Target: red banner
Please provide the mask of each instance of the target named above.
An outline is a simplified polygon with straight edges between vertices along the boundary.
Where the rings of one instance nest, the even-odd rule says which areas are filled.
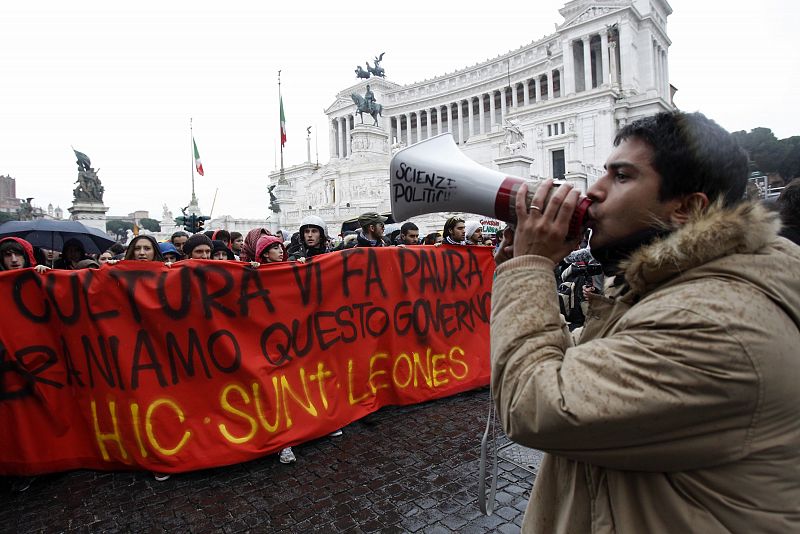
[[[0,474],[32,474],[76,468],[131,469],[178,472],[242,462],[325,435],[386,405],[415,403],[456,394],[489,383],[489,323],[493,263],[489,247],[410,247],[406,248],[356,249],[315,257],[309,264],[287,263],[252,268],[248,264],[223,261],[187,260],[167,268],[158,263],[127,261],[95,270],[35,272],[31,269],[0,273],[0,287],[6,298],[0,332]]]

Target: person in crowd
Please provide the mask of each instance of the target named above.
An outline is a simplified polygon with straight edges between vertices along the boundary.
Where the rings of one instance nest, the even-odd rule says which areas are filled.
[[[466,231],[464,218],[456,217],[450,217],[445,223],[443,230],[443,243],[453,245],[465,245],[465,233]]]
[[[4,271],[22,269],[32,267],[38,272],[41,273],[48,271],[49,267],[37,263],[32,246],[29,242],[23,239],[14,237],[8,237],[0,239],[0,270]]]
[[[419,245],[419,229],[417,225],[412,222],[405,222],[400,228],[399,242],[396,244],[409,245]]]
[[[156,261],[163,262],[164,260],[160,250],[159,245],[153,236],[149,235],[138,235],[131,240],[128,246],[124,259],[126,260],[149,261]]]
[[[796,244],[800,245],[800,178],[794,178],[784,189],[781,193],[777,201],[779,212],[783,223],[783,227],[780,235],[790,240]]]
[[[233,252],[229,249],[224,241],[214,239],[216,240],[212,240],[212,259],[217,260],[234,260],[235,258]]]
[[[212,254],[213,246],[212,240],[203,234],[199,233],[191,236],[183,245],[183,251],[187,259],[210,259]]]
[[[443,236],[438,232],[433,232],[428,234],[427,234],[423,240],[423,245],[435,245],[439,244],[443,242]]]
[[[343,237],[342,242],[339,249],[346,249],[355,248],[358,243],[358,238],[357,234],[353,233],[354,234],[349,234]]]
[[[587,305],[586,301],[588,293],[600,290],[603,286],[602,266],[594,260],[588,247],[584,241],[582,247],[575,250],[562,260],[556,267],[555,272],[557,284],[557,289],[560,301],[561,312],[568,324],[570,331],[584,324]]]
[[[483,231],[482,224],[477,220],[471,220],[466,222],[465,223],[465,244],[470,245],[483,245]]]
[[[244,241],[243,235],[239,232],[231,232],[231,249],[235,256],[237,260],[239,260],[241,251]]]
[[[184,257],[182,253],[170,242],[163,242],[158,244],[159,249],[164,259],[164,264],[169,264],[174,263],[183,259]]]
[[[202,232],[204,235],[213,241],[216,230],[204,230],[206,231]]]
[[[226,247],[230,249],[231,241],[231,233],[224,229],[220,229],[213,232],[212,240],[219,240],[224,242]]]
[[[484,246],[493,247],[495,246],[495,242],[491,236],[485,236],[482,243]]]
[[[295,261],[307,260],[317,255],[324,254],[330,251],[328,246],[327,225],[320,217],[311,215],[302,220],[299,229],[297,242],[291,244],[288,253],[288,260]]]
[[[104,251],[99,255],[97,260],[100,265],[102,265],[109,261],[109,260],[113,259],[114,255],[110,250],[105,250],[107,251]]]
[[[126,251],[126,247],[122,244],[118,242],[116,242],[109,247],[108,251],[112,253],[114,259],[123,259]]]
[[[277,236],[268,235],[264,235],[259,238],[256,247],[256,251],[258,260],[258,264],[262,265],[271,263],[275,263],[287,261],[288,254],[281,238]]]
[[[554,265],[576,244],[565,237],[580,193],[564,183],[545,204],[552,182],[544,181],[528,204],[524,185],[516,197],[517,231],[504,233],[504,244],[498,251],[490,324],[493,397],[507,436],[517,443],[546,451],[522,525],[524,532],[800,532],[800,357],[800,248],[778,236],[778,215],[760,204],[743,200],[748,176],[748,157],[729,133],[701,114],[672,111],[633,121],[619,131],[602,176],[588,189],[592,253],[608,277],[603,294],[589,294],[586,325],[575,337],[564,330],[552,286]]]
[[[245,237],[243,243],[239,256],[240,256],[240,261],[249,262],[257,261],[256,246],[258,239],[263,235],[272,235],[270,231],[264,228],[254,228],[249,231]]]
[[[385,246],[383,239],[386,218],[375,212],[368,212],[359,216],[358,220],[361,230],[357,235],[357,247],[380,247]]]
[[[183,247],[186,242],[189,238],[189,234],[184,231],[176,231],[171,235],[170,241],[175,247],[178,251],[184,254]]]
[[[280,237],[271,235],[262,235],[258,240],[256,244],[256,255],[257,261],[252,262],[254,266],[276,263],[287,261],[287,251]],[[286,447],[279,452],[279,462],[284,464],[295,463],[296,457],[291,447]]]
[[[41,250],[45,256],[45,260],[44,264],[52,268],[54,264],[60,257],[60,253],[61,252],[49,249],[41,248]]]
[[[87,257],[83,244],[77,239],[71,238],[64,242],[62,249],[61,256],[54,264],[54,269],[69,270],[77,269],[77,263]]]

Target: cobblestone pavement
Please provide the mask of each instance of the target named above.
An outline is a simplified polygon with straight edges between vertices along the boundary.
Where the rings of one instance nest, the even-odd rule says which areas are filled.
[[[10,479],[0,480],[0,532],[213,532],[423,532],[427,533],[518,532],[533,480],[532,472],[501,459],[495,514],[487,517],[480,513],[477,502],[477,490],[480,443],[489,404],[487,387],[450,398],[414,406],[386,408],[346,427],[342,437],[329,437],[295,447],[298,462],[283,466],[274,454],[245,464],[176,475],[164,482],[156,482],[149,473],[77,471],[38,477],[26,492],[11,492]]]

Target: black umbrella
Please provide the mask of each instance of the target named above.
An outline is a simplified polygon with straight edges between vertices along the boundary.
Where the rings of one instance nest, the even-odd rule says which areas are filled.
[[[7,237],[18,237],[24,239],[36,247],[41,247],[47,249],[61,251],[65,242],[70,239],[76,239],[81,243],[87,253],[101,253],[107,249],[116,242],[104,232],[96,228],[88,227],[77,221],[65,221],[40,219],[28,221],[8,221],[0,226],[0,238]]]

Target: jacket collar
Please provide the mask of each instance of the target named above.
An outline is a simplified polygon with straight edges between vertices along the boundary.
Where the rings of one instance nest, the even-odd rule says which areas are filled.
[[[724,208],[720,203],[716,203],[705,210],[695,213],[686,224],[664,236],[634,251],[629,258],[620,264],[625,280],[634,294],[642,295],[668,279],[688,270],[722,257],[737,253],[752,253],[762,248],[775,237],[780,228],[780,216],[755,202],[743,202],[734,207]]]

